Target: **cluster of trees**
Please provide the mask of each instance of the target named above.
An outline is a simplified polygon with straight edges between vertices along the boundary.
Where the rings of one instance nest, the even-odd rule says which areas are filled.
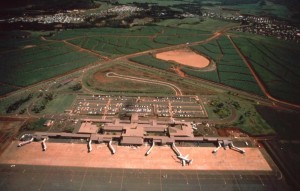
[[[82,84],[81,83],[77,83],[77,84],[69,88],[72,89],[73,91],[77,91],[81,89],[82,89]]]
[[[210,103],[210,105],[214,107],[213,112],[217,114],[220,118],[225,118],[229,116],[231,112],[228,105],[224,103],[219,100],[212,100]]]
[[[22,98],[12,104],[6,109],[6,113],[11,113],[15,111],[24,103],[30,100],[33,96],[34,95],[30,94],[26,97],[24,98]]]
[[[52,101],[54,97],[53,93],[48,93],[46,94],[45,94],[42,101],[38,104],[34,105],[32,109],[31,110],[36,113],[39,113],[46,108],[46,105],[51,101]]]

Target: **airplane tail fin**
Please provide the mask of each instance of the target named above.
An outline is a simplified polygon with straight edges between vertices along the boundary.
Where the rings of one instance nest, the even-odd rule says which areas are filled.
[[[189,165],[192,164],[193,160],[192,158],[190,161],[189,159]]]

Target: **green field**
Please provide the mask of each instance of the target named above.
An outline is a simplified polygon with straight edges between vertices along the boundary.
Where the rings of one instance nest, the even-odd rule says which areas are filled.
[[[223,36],[218,39],[205,44],[192,47],[193,50],[202,54],[203,54],[212,59],[212,61],[216,63],[218,69],[211,71],[207,71],[194,69],[184,66],[180,69],[188,75],[195,77],[200,78],[219,83],[262,96],[264,95],[257,84],[254,78],[250,72],[247,66],[239,55],[236,51],[227,37]],[[165,61],[157,59],[151,55],[145,55],[141,56],[130,58],[132,61],[149,66],[165,70],[169,70],[175,64]]]
[[[208,72],[211,74],[209,75],[201,71],[198,71],[198,75],[195,71],[184,70],[190,75],[210,80],[242,90],[262,96],[263,94],[249,70],[247,66],[243,61],[234,48],[227,37],[223,36],[218,39],[210,42],[207,44],[191,47],[196,51],[209,57],[215,62],[217,66],[217,70],[213,72]]]
[[[166,47],[170,45],[183,44],[188,42],[201,41],[210,36],[208,32],[197,30],[188,30],[183,28],[179,28],[158,26],[139,26],[128,29],[118,28],[101,28],[81,29],[67,30],[59,32],[51,32],[53,35],[45,37],[48,40],[44,40],[39,36],[50,34],[50,32],[14,32],[10,34],[2,32],[0,35],[2,44],[0,46],[0,73],[1,95],[8,93],[22,87],[25,87],[87,65],[95,62],[99,60],[95,55],[82,51],[79,52],[76,48],[63,42],[65,40],[73,44],[81,47],[112,58],[116,57],[158,48]],[[4,40],[8,37],[8,41]]]
[[[149,26],[145,27],[136,27],[129,29],[117,29],[105,28],[86,30],[81,29],[77,30],[67,31],[58,34],[51,39],[67,39],[71,43],[79,46],[86,49],[92,50],[101,54],[105,56],[114,57],[145,51],[147,50],[161,48],[172,45],[183,44],[189,42],[201,41],[207,39],[211,35],[207,32],[203,31],[186,29],[182,28],[165,27],[159,26]]]
[[[85,87],[95,92],[100,93],[128,94],[133,95],[149,95],[147,94],[156,95],[174,95],[175,93],[173,89],[167,86],[163,85],[156,84],[125,79],[113,77],[108,77],[105,75],[109,72],[113,72],[121,75],[139,77],[137,78],[154,79],[160,81],[164,81],[159,78],[159,76],[153,77],[153,74],[145,70],[141,70],[133,67],[128,67],[126,62],[125,66],[121,64],[107,65],[100,68],[89,71],[85,76],[83,80]]]
[[[270,94],[275,97],[284,100],[299,104],[300,88],[299,81],[300,83],[300,66],[298,65],[300,58],[299,51],[300,53],[300,46],[295,44],[286,43],[281,45],[278,40],[274,39],[264,39],[266,40],[259,39],[259,40],[252,38],[246,37],[248,38],[234,38],[234,41],[249,61],[250,61],[258,75],[265,85]]]
[[[200,34],[202,30],[202,33],[213,33],[221,30],[228,27],[232,27],[238,25],[237,23],[234,23],[226,21],[212,19],[208,18],[199,17],[195,17],[191,18],[177,19],[172,19],[164,20],[156,24],[161,26],[176,27],[181,28],[189,30],[199,30]]]
[[[168,70],[172,67],[172,63],[165,61],[157,59],[153,56],[149,54],[145,55],[144,55],[136,57],[130,58],[130,60],[138,63],[141,64],[156,68],[158,68],[164,70]]]
[[[186,3],[191,3],[194,1],[192,0],[186,0],[182,1],[178,0],[138,0],[140,1],[134,0],[119,0],[118,2],[121,4],[127,4],[136,2],[143,3],[156,4],[162,6],[169,6],[181,4]]]
[[[241,14],[260,15],[266,15],[275,17],[286,18],[290,17],[290,12],[286,6],[272,3],[273,2],[266,1],[266,4],[264,5],[260,5],[260,3],[252,4],[245,4],[235,5],[225,6],[221,6],[222,8],[226,8],[238,10]]]
[[[53,100],[47,104],[46,108],[41,113],[49,114],[53,114],[62,113],[71,106],[71,105],[75,99],[76,95],[74,94],[59,94],[55,96]]]
[[[16,86],[23,87],[45,80],[70,71],[71,70],[83,67],[100,59],[95,56],[84,52],[78,52],[75,48],[68,46],[61,42],[57,42],[55,43],[49,43],[42,45],[28,48],[24,49],[18,49],[10,51],[0,52],[0,82],[4,84],[14,85]],[[9,89],[7,90],[3,89],[3,93],[8,93],[10,89],[13,90],[13,88],[6,87]]]

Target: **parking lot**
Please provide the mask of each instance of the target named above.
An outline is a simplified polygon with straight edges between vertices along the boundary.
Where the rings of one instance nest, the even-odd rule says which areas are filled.
[[[207,118],[207,114],[201,100],[197,97],[189,96],[182,96],[160,97],[134,97],[99,95],[79,95],[76,100],[73,106],[72,110],[74,114],[85,115],[91,115],[114,116],[123,113],[129,114],[132,113],[139,113],[140,116],[154,116],[161,117],[184,118]]]

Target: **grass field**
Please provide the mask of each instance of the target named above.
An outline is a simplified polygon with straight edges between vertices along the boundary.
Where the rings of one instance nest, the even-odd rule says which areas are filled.
[[[279,41],[273,39],[259,40],[247,37],[248,38],[234,38],[234,41],[253,66],[258,75],[265,85],[271,95],[277,98],[299,104],[300,102],[299,98],[300,94],[300,87],[299,83],[300,79],[300,68],[298,64],[300,59],[300,54],[299,56],[300,49],[300,45],[286,43],[284,44],[279,44]]]
[[[89,89],[101,93],[116,93],[120,94],[133,95],[138,93],[138,95],[146,95],[150,94],[155,95],[166,95],[175,94],[174,90],[166,86],[161,86],[153,84],[145,83],[136,83],[132,81],[124,80],[116,78],[108,78],[104,75],[108,72],[114,72],[118,74],[135,77],[161,81],[170,83],[175,85],[180,88],[184,95],[213,95],[219,92],[225,92],[205,84],[200,84],[191,80],[182,78],[177,75],[178,74],[167,72],[164,70],[159,70],[150,68],[139,64],[130,63],[126,62],[119,62],[117,63],[107,64],[95,69],[88,72],[84,77],[83,81],[83,85]]]
[[[187,0],[183,1],[177,0],[138,0],[140,1],[132,0],[119,0],[118,2],[121,4],[127,4],[136,2],[143,3],[156,4],[162,6],[169,6],[181,4],[186,3],[191,3],[194,1],[192,0]]]
[[[115,66],[105,67],[101,69],[91,71],[85,76],[84,81],[85,85],[89,88],[101,92],[110,93],[114,93],[123,94],[121,93],[130,94],[138,94],[138,95],[142,94],[165,95],[172,95],[176,93],[170,88],[162,85],[141,82],[124,79],[108,77],[105,75],[109,72],[114,72],[121,75],[141,77],[147,79],[153,79],[153,78],[151,74],[146,71],[141,71],[119,65],[113,65]],[[158,76],[154,78],[155,80],[161,80]]]
[[[176,19],[172,19],[164,20],[156,24],[161,26],[176,27],[181,28],[189,30],[199,30],[200,33],[213,33],[217,31],[221,30],[227,27],[232,27],[238,25],[237,23],[228,22],[226,21],[218,20],[207,18],[198,17],[194,17],[192,18]]]
[[[287,8],[287,7],[283,5],[275,4],[269,1],[266,1],[266,4],[262,6],[261,7],[260,3],[252,4],[244,4],[236,5],[224,6],[220,6],[223,8],[227,8],[239,10],[239,11],[241,14],[260,15],[265,15],[278,17],[283,18],[287,18],[290,16],[290,12]]]
[[[51,114],[64,113],[64,111],[70,107],[74,100],[76,96],[75,94],[57,94],[52,101],[47,104],[46,108],[41,113]]]

